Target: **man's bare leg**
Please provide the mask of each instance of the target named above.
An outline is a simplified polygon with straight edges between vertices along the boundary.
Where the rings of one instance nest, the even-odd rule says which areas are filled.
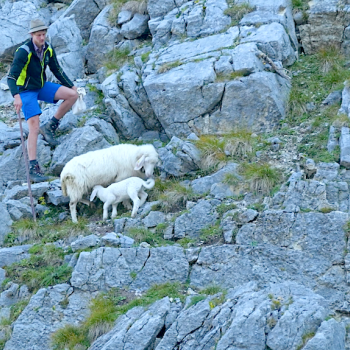
[[[57,100],[64,100],[60,105],[54,117],[59,120],[66,114],[77,100],[79,96],[76,90],[76,87],[70,88],[63,86],[62,86],[56,91],[54,99]]]
[[[34,160],[36,159],[37,147],[37,142],[39,131],[39,114],[28,119],[27,121],[29,129],[29,133],[27,142],[28,154],[29,160]]]

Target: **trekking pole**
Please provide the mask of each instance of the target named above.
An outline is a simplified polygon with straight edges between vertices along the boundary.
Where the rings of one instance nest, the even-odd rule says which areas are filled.
[[[33,198],[31,189],[31,185],[29,173],[29,166],[27,154],[25,145],[24,141],[22,125],[21,119],[20,112],[18,112],[18,118],[20,129],[21,141],[23,154],[25,162],[26,174],[27,177],[28,191],[30,199],[32,212],[34,222],[36,222],[36,216],[35,211]]]

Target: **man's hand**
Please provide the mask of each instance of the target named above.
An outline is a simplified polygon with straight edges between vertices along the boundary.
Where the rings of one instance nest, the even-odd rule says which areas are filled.
[[[21,98],[19,94],[16,94],[14,97],[14,105],[17,115],[20,111],[22,106],[22,102]]]

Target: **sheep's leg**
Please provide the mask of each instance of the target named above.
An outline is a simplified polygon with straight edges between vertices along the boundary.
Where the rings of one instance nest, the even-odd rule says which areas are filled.
[[[139,193],[140,197],[140,207],[144,204],[148,196],[148,195],[145,191],[141,190]]]
[[[73,223],[77,223],[77,213],[76,209],[77,201],[73,201],[75,202],[70,202],[69,204],[72,220]]]

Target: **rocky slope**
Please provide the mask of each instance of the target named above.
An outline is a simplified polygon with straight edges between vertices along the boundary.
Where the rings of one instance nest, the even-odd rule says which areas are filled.
[[[109,4],[103,1],[75,0],[71,3],[38,1],[3,2],[0,6],[0,30],[4,39],[0,44],[0,271],[0,347],[6,350],[82,349],[175,350],[243,349],[258,350],[350,350],[349,247],[350,178],[349,145],[349,87],[343,84],[350,76],[347,62],[342,56],[348,49],[349,6],[341,1],[293,1],[157,0]],[[53,149],[39,136],[38,161],[52,178],[50,182],[31,185],[38,221],[32,222],[18,123],[6,83],[6,70],[16,47],[25,39],[30,19],[39,15],[50,25],[48,34],[64,69],[77,85],[87,88],[87,111],[82,115],[67,114],[60,124],[60,145]],[[157,149],[161,160],[155,188],[134,219],[126,208],[115,220],[102,221],[101,202],[96,202],[96,208],[79,207],[80,221],[76,226],[69,221],[68,197],[63,197],[58,176],[65,164],[77,155],[123,142],[152,143]],[[42,104],[41,122],[54,115],[57,107]]]

